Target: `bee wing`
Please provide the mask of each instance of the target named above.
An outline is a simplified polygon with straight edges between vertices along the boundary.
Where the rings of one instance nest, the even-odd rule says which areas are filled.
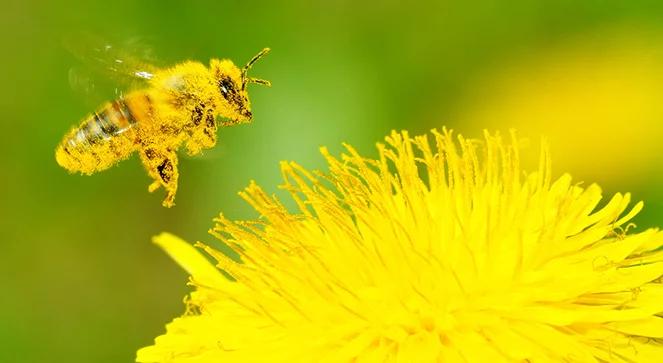
[[[154,65],[157,61],[150,46],[138,38],[129,39],[119,44],[114,43],[92,34],[86,33],[76,33],[64,39],[64,47],[82,62],[85,67],[74,67],[70,72],[69,77],[70,83],[74,89],[86,93],[102,88],[99,84],[111,82],[116,86],[115,93],[120,96],[121,89],[131,89],[138,88],[151,78],[154,72],[158,67]],[[102,79],[108,80],[104,83]]]
[[[69,85],[76,93],[80,94],[85,101],[86,106],[91,107],[95,107],[104,102],[110,97],[115,97],[114,94],[104,94],[103,89],[112,89],[111,86],[104,83],[87,68],[83,67],[71,67],[68,72],[68,77]],[[120,90],[114,90],[113,93],[116,93]]]

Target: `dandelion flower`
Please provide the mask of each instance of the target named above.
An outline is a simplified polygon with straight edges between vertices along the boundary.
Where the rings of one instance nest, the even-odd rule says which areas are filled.
[[[166,334],[156,338],[155,344],[137,351],[138,362],[554,362],[659,362],[663,356],[663,234],[656,229],[628,235],[629,221],[642,209],[642,202],[630,207],[630,194],[616,194],[599,208],[601,189],[595,185],[584,187],[572,183],[568,174],[552,181],[548,153],[544,146],[537,172],[522,174],[515,134],[506,139],[486,133],[482,140],[457,139],[447,130],[413,138],[405,132],[390,134],[375,160],[362,157],[350,145],[340,160],[321,150],[329,165],[329,173],[310,172],[294,163],[282,163],[285,186],[298,206],[296,214],[253,183],[241,194],[262,216],[260,220],[237,222],[219,216],[211,233],[235,250],[239,257],[232,258],[205,244],[196,244],[216,262],[215,266],[191,245],[167,233],[154,238],[189,274],[195,289],[187,299],[187,313],[168,324]]]

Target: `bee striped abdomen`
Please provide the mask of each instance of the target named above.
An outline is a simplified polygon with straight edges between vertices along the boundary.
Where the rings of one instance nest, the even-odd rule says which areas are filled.
[[[137,149],[138,139],[137,124],[140,116],[147,117],[143,112],[138,117],[134,110],[136,103],[150,102],[147,95],[131,95],[126,99],[120,99],[107,104],[98,111],[86,118],[80,125],[69,132],[64,138],[56,151],[56,159],[59,164],[70,171],[88,174],[103,170],[128,157]]]

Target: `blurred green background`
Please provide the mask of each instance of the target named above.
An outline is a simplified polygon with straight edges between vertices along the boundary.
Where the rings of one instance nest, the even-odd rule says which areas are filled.
[[[0,17],[2,86],[0,90],[0,174],[0,280],[0,362],[133,362],[135,351],[163,332],[165,323],[183,312],[182,298],[187,291],[185,274],[149,241],[152,236],[166,229],[189,240],[211,241],[206,232],[213,217],[222,211],[231,218],[257,217],[236,194],[253,178],[271,192],[277,192],[279,160],[295,160],[312,169],[325,167],[316,149],[323,144],[340,153],[340,142],[350,142],[367,155],[374,155],[374,144],[392,129],[407,129],[416,134],[445,125],[477,138],[483,128],[506,131],[513,126],[533,142],[523,153],[537,154],[539,136],[546,134],[551,144],[555,173],[570,172],[577,181],[598,182],[607,192],[628,191],[646,202],[645,210],[636,220],[640,228],[663,224],[663,195],[660,176],[663,122],[663,3],[655,1],[411,1],[404,5],[396,1],[357,2],[353,1],[110,1],[90,3],[4,0]],[[89,177],[69,175],[54,162],[54,148],[67,130],[93,109],[68,83],[68,70],[79,62],[62,45],[62,39],[81,30],[117,39],[146,38],[165,64],[191,59],[206,61],[212,57],[228,57],[241,65],[265,45],[274,51],[255,66],[252,75],[272,80],[274,88],[252,87],[254,123],[220,130],[218,147],[199,158],[183,158],[176,208],[161,208],[162,191],[149,195],[146,190],[149,180],[135,157],[105,172]]]

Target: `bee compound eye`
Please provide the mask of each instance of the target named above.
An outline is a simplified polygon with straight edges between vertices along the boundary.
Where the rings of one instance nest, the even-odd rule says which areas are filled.
[[[224,78],[219,83],[219,89],[221,94],[226,98],[230,95],[234,93],[235,93],[233,85],[231,80]]]

